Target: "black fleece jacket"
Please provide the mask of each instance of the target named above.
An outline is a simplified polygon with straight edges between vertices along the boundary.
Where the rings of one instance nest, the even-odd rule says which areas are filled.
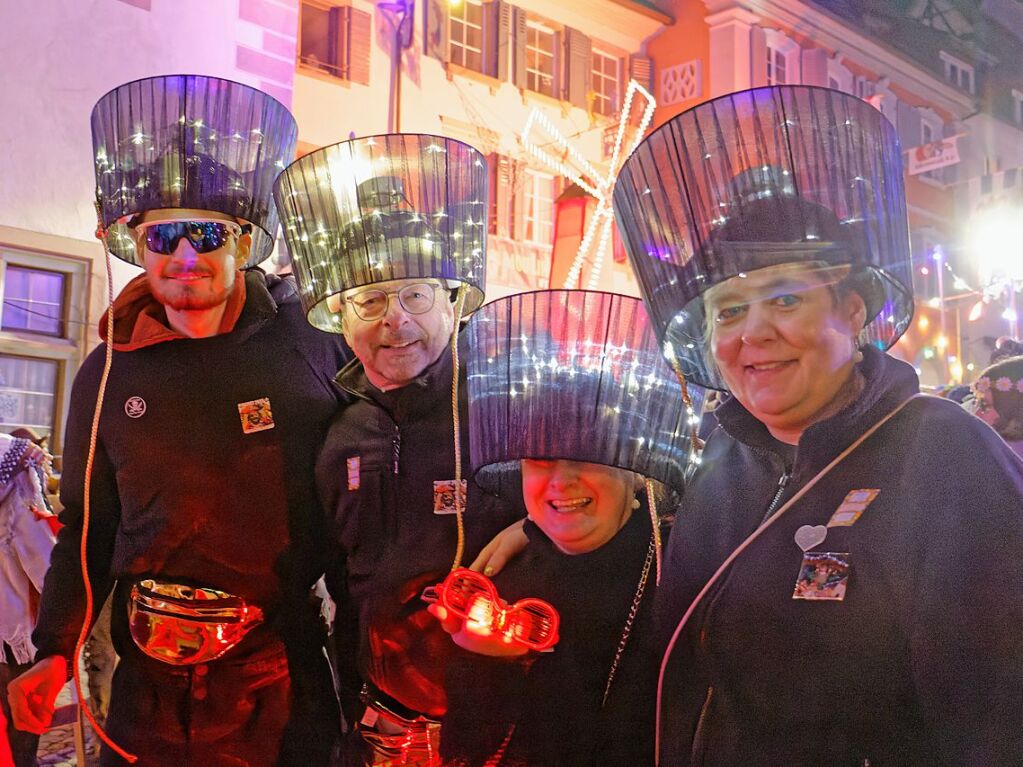
[[[424,587],[441,582],[453,563],[457,542],[456,515],[435,513],[435,482],[454,480],[454,452],[451,395],[452,359],[447,351],[418,378],[402,388],[384,392],[368,383],[362,364],[355,360],[337,375],[338,384],[354,398],[332,423],[317,465],[317,486],[332,523],[337,562],[330,589],[339,605],[337,630],[341,664],[357,659],[358,667],[341,668],[346,690],[342,704],[352,704],[360,679],[367,679],[406,708],[439,717],[444,711],[443,668],[453,644],[419,598]],[[486,543],[508,524],[525,516],[523,509],[482,491],[471,479],[467,479],[468,497],[464,514],[466,541],[463,563],[466,567]],[[467,398],[464,366],[459,379],[463,477],[470,478]]]

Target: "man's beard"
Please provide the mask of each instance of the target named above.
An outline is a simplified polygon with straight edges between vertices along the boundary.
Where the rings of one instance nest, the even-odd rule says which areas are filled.
[[[197,290],[195,284],[187,284],[168,281],[169,289],[165,288],[165,284],[162,280],[150,285],[154,296],[163,306],[176,311],[200,311],[214,308],[226,302],[233,288],[233,284],[215,289],[206,280],[200,281],[201,288]]]

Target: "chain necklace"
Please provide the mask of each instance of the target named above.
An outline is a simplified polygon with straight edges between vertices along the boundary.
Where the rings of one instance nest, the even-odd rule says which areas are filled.
[[[633,625],[641,604],[645,589],[657,549],[657,529],[655,525],[650,542],[641,574],[623,629],[610,670],[605,687],[601,708],[605,705],[622,658],[632,631]]]

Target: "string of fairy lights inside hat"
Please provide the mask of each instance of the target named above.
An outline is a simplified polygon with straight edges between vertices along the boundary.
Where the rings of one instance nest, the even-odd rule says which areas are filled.
[[[400,178],[407,175],[392,155],[370,157],[349,143],[325,148],[325,169],[322,173],[317,169],[317,186],[334,200],[334,225],[324,223],[325,211],[321,211],[313,231],[307,231],[303,215],[285,217],[283,224],[297,241],[313,243],[315,261],[303,264],[304,255],[293,250],[291,257],[297,268],[304,267],[309,275],[302,290],[308,295],[335,292],[343,288],[336,255],[347,250],[343,245],[346,231],[357,229],[370,219],[365,229],[371,229],[392,212],[375,206],[365,213],[357,200],[356,188],[360,182],[376,177],[394,176]],[[447,200],[447,206],[428,212],[419,209],[402,194],[401,202],[405,207],[396,209],[408,215],[405,223],[425,225],[417,244],[425,251],[451,246],[448,253],[441,253],[443,259],[462,263],[462,276],[471,275],[481,268],[487,224],[484,200]],[[453,215],[449,210],[452,205],[469,207],[468,215],[459,210],[448,233],[437,229],[438,222]],[[449,150],[434,141],[422,149],[429,154],[444,154]],[[377,259],[367,264],[382,279],[386,264]],[[290,200],[309,195],[306,191],[293,187],[286,195]],[[376,241],[366,238],[365,243],[386,244],[392,235],[379,234]],[[375,147],[380,143],[371,136],[360,143],[366,147]],[[340,314],[334,314],[330,320],[337,326],[341,321]],[[486,168],[478,156],[474,161],[475,168]],[[367,278],[366,284],[375,281]]]

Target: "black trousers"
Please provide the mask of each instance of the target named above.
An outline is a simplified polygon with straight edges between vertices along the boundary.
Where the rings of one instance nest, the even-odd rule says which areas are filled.
[[[119,746],[139,757],[138,764],[153,767],[193,765],[208,767],[273,767],[281,762],[280,751],[292,706],[292,696],[287,663],[283,647],[240,662],[222,660],[191,666],[173,666],[148,658],[132,645],[115,670],[106,730]],[[129,764],[104,744],[100,761],[101,767],[123,766]]]

